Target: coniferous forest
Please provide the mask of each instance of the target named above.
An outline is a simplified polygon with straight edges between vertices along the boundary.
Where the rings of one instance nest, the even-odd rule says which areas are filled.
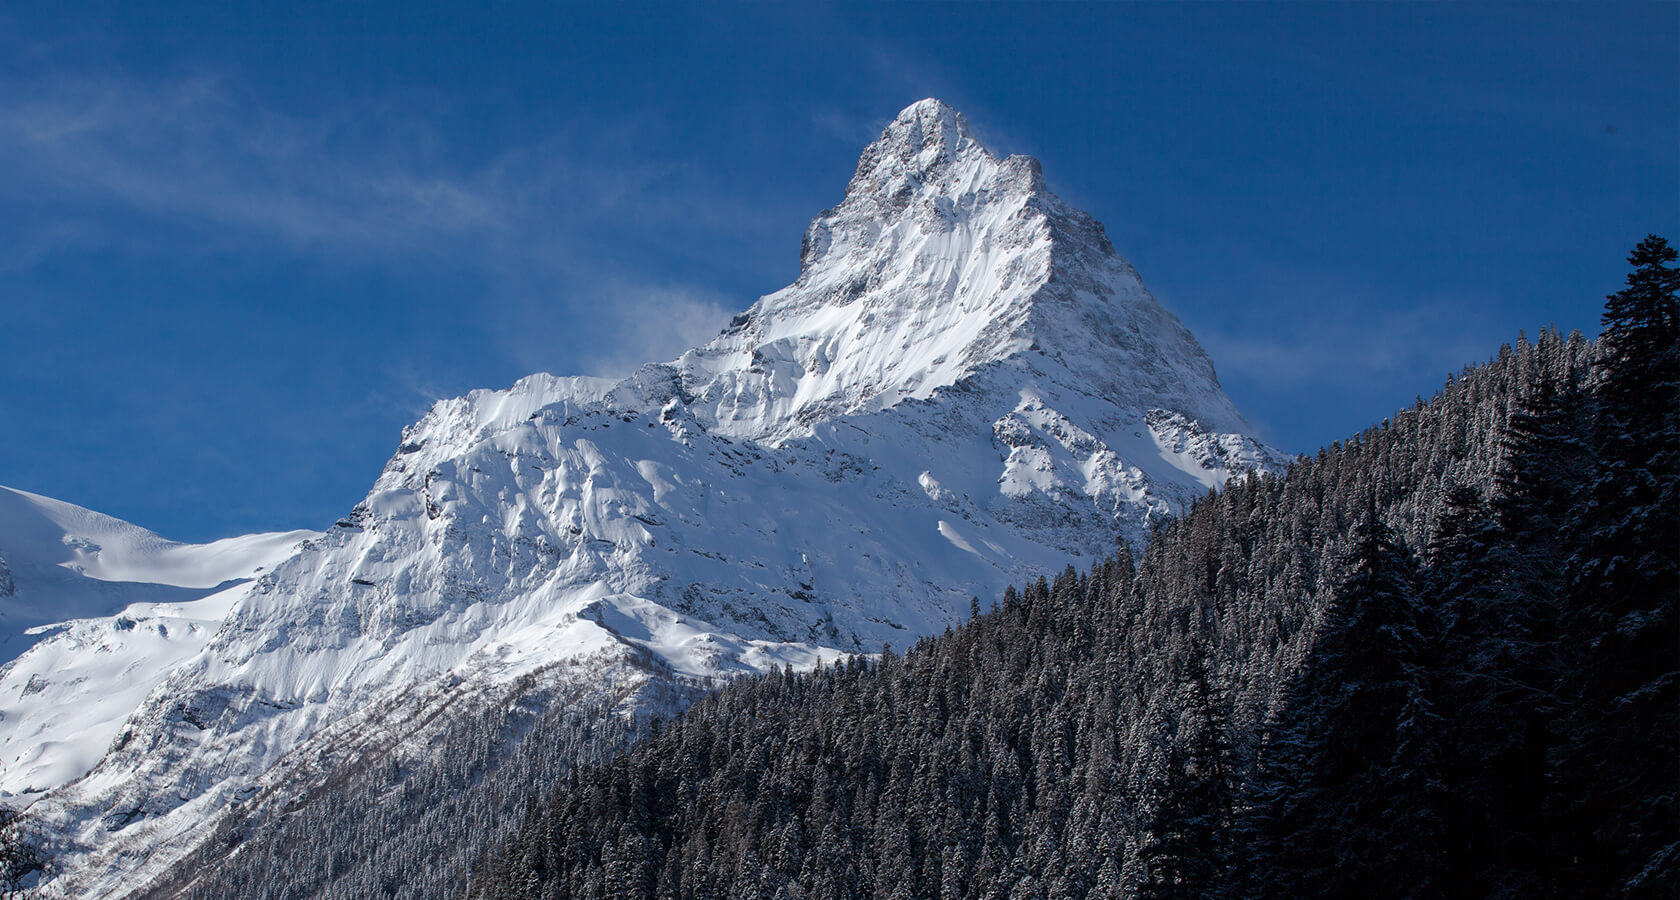
[[[1673,897],[1680,883],[1680,695],[1676,601],[1680,594],[1680,279],[1669,244],[1652,236],[1634,249],[1626,288],[1608,299],[1598,341],[1546,331],[1451,379],[1434,398],[1274,475],[1235,481],[1157,531],[1146,550],[1025,586],[904,653],[740,681],[704,698],[629,752],[531,789],[523,823],[500,851],[476,861],[467,895],[478,900],[539,897],[845,898]]]

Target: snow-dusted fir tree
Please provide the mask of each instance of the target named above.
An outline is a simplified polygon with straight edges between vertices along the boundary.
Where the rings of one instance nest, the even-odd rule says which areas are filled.
[[[1570,823],[1578,839],[1563,878],[1564,889],[1598,896],[1671,897],[1680,883],[1680,622],[1675,610],[1680,601],[1680,269],[1675,269],[1676,250],[1655,234],[1642,241],[1631,254],[1627,287],[1607,299],[1597,385],[1593,450],[1597,466],[1581,514],[1583,546],[1573,567],[1563,649],[1567,668],[1559,690],[1568,736],[1559,749],[1560,821]]]
[[[1418,599],[1415,560],[1378,516],[1372,500],[1354,530],[1343,564],[1347,573],[1329,606],[1309,660],[1289,692],[1264,749],[1243,852],[1246,884],[1255,896],[1287,898],[1383,897],[1426,898],[1440,895],[1442,827],[1437,716],[1433,694],[1435,626]]]

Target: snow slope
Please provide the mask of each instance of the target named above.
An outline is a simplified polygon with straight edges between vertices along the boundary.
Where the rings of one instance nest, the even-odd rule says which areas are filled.
[[[366,499],[336,526],[231,595],[217,631],[148,693],[94,771],[34,807],[69,849],[45,896],[120,896],[178,858],[230,801],[285,788],[276,775],[303,759],[331,759],[347,735],[394,700],[459,695],[460,684],[506,684],[560,660],[589,658],[620,667],[626,653],[651,653],[680,678],[719,677],[906,645],[968,613],[969,599],[1143,539],[1152,523],[1235,475],[1285,462],[1250,436],[1197,343],[1114,252],[1098,223],[1048,193],[1035,160],[991,155],[952,108],[928,99],[905,109],[863,154],[841,205],[818,216],[805,236],[799,280],[755,303],[712,342],[618,382],[534,375],[509,388],[441,402],[410,429]]]
[[[299,542],[319,534],[306,531],[241,536],[201,545],[176,543],[132,524],[67,503],[0,486],[0,651],[8,659],[0,669],[0,797],[15,804],[84,775],[101,758],[124,720],[174,665],[199,653],[245,584],[263,569],[288,556]]]
[[[249,579],[255,571],[286,557],[300,540],[314,535],[307,531],[247,535],[200,545],[173,542],[138,526],[51,498],[0,486],[0,659],[10,659],[34,642],[24,635],[37,627],[77,618],[108,615],[135,601],[190,600],[234,581]]]

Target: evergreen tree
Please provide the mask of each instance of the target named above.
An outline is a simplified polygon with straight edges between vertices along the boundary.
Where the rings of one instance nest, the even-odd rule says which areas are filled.
[[[1444,628],[1436,688],[1443,715],[1441,747],[1442,778],[1447,800],[1443,834],[1446,881],[1460,897],[1532,897],[1551,893],[1545,872],[1551,863],[1546,846],[1545,804],[1552,670],[1545,647],[1556,605],[1515,591],[1511,571],[1519,568],[1520,544],[1509,539],[1477,489],[1465,485],[1450,492],[1431,547],[1430,564],[1424,579],[1425,605],[1436,610]]]
[[[1192,667],[1184,696],[1187,718],[1194,730],[1189,740],[1173,744],[1158,807],[1141,857],[1148,873],[1136,896],[1145,900],[1191,900],[1212,896],[1223,883],[1228,863],[1227,842],[1233,808],[1231,754],[1226,732],[1226,718],[1208,677],[1203,654],[1199,647],[1192,652]]]
[[[1311,656],[1286,697],[1283,712],[1269,735],[1250,822],[1242,830],[1248,890],[1258,897],[1312,897],[1423,898],[1441,895],[1441,808],[1436,719],[1430,689],[1431,627],[1415,593],[1413,560],[1377,515],[1373,501],[1355,530],[1343,564],[1348,573],[1328,609]]]
[[[1583,515],[1584,545],[1573,571],[1563,647],[1567,671],[1558,691],[1565,706],[1569,738],[1558,754],[1557,778],[1562,794],[1560,819],[1580,826],[1566,881],[1567,891],[1581,895],[1670,897],[1680,882],[1680,745],[1680,678],[1676,606],[1680,599],[1680,271],[1672,267],[1677,252],[1661,238],[1651,235],[1633,251],[1627,288],[1607,298],[1593,446],[1599,464]]]
[[[1634,269],[1627,277],[1627,287],[1607,298],[1603,319],[1603,376],[1599,393],[1603,408],[1603,426],[1613,445],[1606,448],[1628,463],[1650,462],[1654,455],[1674,449],[1662,434],[1662,423],[1673,424],[1676,382],[1680,369],[1680,269],[1672,268],[1678,253],[1662,237],[1650,235],[1635,248],[1628,260]]]

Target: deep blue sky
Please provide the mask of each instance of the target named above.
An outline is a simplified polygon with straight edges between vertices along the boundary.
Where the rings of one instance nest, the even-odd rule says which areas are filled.
[[[180,3],[0,9],[0,482],[90,506],[184,540],[329,523],[362,497],[408,424],[435,398],[506,384],[529,372],[608,374],[673,355],[796,274],[799,239],[810,216],[838,201],[860,150],[899,108],[928,95],[957,105],[994,150],[1039,156],[1052,189],[1105,222],[1115,245],[1209,349],[1228,391],[1275,445],[1302,452],[1354,432],[1437,388],[1446,374],[1547,323],[1595,334],[1603,295],[1620,287],[1627,251],[1649,231],[1680,239],[1680,5],[1188,4],[605,6],[338,3]]]

